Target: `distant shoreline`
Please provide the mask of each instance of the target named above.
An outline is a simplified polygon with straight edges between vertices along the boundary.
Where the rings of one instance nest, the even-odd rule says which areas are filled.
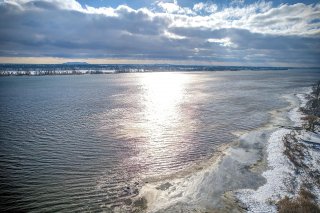
[[[63,64],[0,64],[0,76],[32,76],[55,75],[73,75],[96,74],[104,74],[127,73],[134,73],[157,72],[172,72],[211,71],[263,71],[288,70],[294,68],[284,67],[263,67],[241,66],[204,66],[182,65],[164,65],[160,64],[150,65],[152,64],[146,65],[142,64],[138,65],[132,64],[97,64],[75,63]]]

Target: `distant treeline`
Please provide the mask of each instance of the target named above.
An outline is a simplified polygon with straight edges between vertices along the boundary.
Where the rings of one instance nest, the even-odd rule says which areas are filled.
[[[91,74],[101,74],[120,73],[141,72],[145,72],[186,71],[229,71],[252,70],[258,71],[261,70],[286,70],[290,68],[278,67],[258,67],[236,66],[204,66],[182,65],[172,65],[162,64],[148,65],[140,64],[142,65],[130,64],[66,64],[0,64],[0,76],[23,75],[68,75]]]

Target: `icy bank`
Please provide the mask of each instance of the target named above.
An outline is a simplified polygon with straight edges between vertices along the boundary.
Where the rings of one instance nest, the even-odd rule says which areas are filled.
[[[284,149],[284,146],[282,141],[282,137],[290,132],[290,130],[284,129],[280,129],[271,134],[268,143],[267,151],[268,153],[268,158],[267,158],[269,170],[266,171],[261,175],[267,179],[267,183],[256,190],[250,189],[243,189],[236,192],[237,197],[245,206],[249,212],[276,212],[276,206],[272,204],[272,201],[277,200],[283,196],[288,195],[289,185],[291,182],[291,177],[295,174],[291,164],[283,153]]]
[[[294,130],[283,127],[272,133],[268,141],[267,149],[268,159],[267,157],[268,169],[261,175],[267,179],[267,183],[255,190],[251,189],[242,189],[235,192],[236,197],[244,206],[248,212],[277,212],[277,208],[276,203],[285,197],[297,197],[300,189],[304,185],[309,184],[311,193],[317,196],[317,200],[319,205],[319,198],[320,194],[319,185],[315,184],[317,176],[311,174],[319,174],[320,168],[320,143],[318,148],[316,144],[320,142],[319,134],[308,132],[301,128],[303,124],[302,118],[304,114],[300,111],[300,107],[304,107],[306,105],[307,101],[305,97],[305,93],[295,94],[299,101],[300,105],[294,107],[288,114],[288,116],[293,126],[298,128]],[[296,163],[292,162],[287,155],[284,154],[287,147],[285,147],[283,138],[290,133],[292,141],[286,141],[289,143],[295,143],[294,146],[299,148],[299,153],[301,157],[294,156]],[[304,91],[310,93],[310,89]],[[306,141],[310,143],[305,144]]]
[[[213,158],[208,161],[199,164],[187,172],[182,174],[177,174],[171,177],[155,181],[146,180],[147,183],[141,188],[140,196],[146,198],[148,207],[147,212],[210,212],[219,210],[224,212],[241,211],[241,207],[234,202],[234,198],[231,192],[241,188],[252,188],[256,189],[265,183],[265,179],[257,171],[253,171],[252,165],[255,164],[255,170],[261,169],[265,166],[258,162],[263,162],[264,152],[264,144],[270,133],[265,130],[259,129],[243,135],[242,135],[238,143],[222,147]]]

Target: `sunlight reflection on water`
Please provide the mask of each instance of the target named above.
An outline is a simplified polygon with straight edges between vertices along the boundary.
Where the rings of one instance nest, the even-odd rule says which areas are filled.
[[[108,109],[92,118],[99,121],[97,133],[100,137],[118,139],[111,142],[112,146],[119,147],[121,159],[121,163],[143,176],[149,174],[156,175],[161,169],[161,172],[169,172],[171,168],[176,167],[177,169],[183,166],[178,158],[194,144],[190,142],[190,136],[198,126],[194,124],[193,114],[192,110],[186,108],[190,102],[188,90],[192,81],[192,75],[188,75],[180,73],[144,73],[135,75],[137,89],[122,96],[114,96],[117,107]]]
[[[180,105],[186,95],[185,86],[188,80],[187,76],[182,76],[174,75],[174,73],[156,73],[144,76],[140,79],[142,83],[144,92],[143,96],[144,110],[144,114],[146,121],[143,125],[143,127],[149,134],[149,142],[151,143],[164,140],[166,130],[174,128],[178,125],[182,115],[181,114]]]
[[[183,127],[184,123],[183,120],[187,119],[187,115],[185,115],[181,109],[181,104],[186,101],[187,96],[186,85],[190,82],[190,78],[187,74],[183,76],[175,73],[152,73],[145,75],[141,75],[140,81],[142,88],[142,103],[143,109],[141,113],[143,122],[140,122],[138,126],[140,132],[144,134],[145,144],[142,145],[143,150],[140,157],[145,158],[162,158],[167,155],[171,157],[166,159],[166,163],[170,165],[170,161],[175,160],[174,156],[178,155],[182,149],[179,143],[183,141],[184,132],[188,129]]]
[[[293,94],[318,79],[320,74],[311,70],[295,71],[281,71],[255,72],[251,71],[227,72],[133,73],[108,75],[56,76],[0,78],[0,115],[1,173],[0,178],[2,185],[0,212],[46,212],[50,211],[77,212],[110,212],[109,206],[126,206],[127,201],[135,195],[136,183],[151,178],[174,173],[211,156],[219,145],[229,143],[236,139],[232,132],[249,131],[265,124],[269,117],[268,111],[288,106],[282,96],[286,94]]]

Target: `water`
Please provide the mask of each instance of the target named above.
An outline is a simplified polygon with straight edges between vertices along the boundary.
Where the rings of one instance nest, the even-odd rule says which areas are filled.
[[[68,212],[83,211],[107,211],[116,206],[130,205],[130,199],[137,194],[143,178],[175,173],[200,160],[209,158],[219,145],[236,140],[235,132],[249,131],[267,123],[270,116],[267,112],[288,105],[281,95],[298,92],[300,88],[309,86],[320,78],[320,73],[315,70],[290,70],[288,71],[271,71],[205,72],[135,73],[105,75],[4,77],[0,79],[0,193],[0,211],[24,211],[41,212],[64,211]]]

